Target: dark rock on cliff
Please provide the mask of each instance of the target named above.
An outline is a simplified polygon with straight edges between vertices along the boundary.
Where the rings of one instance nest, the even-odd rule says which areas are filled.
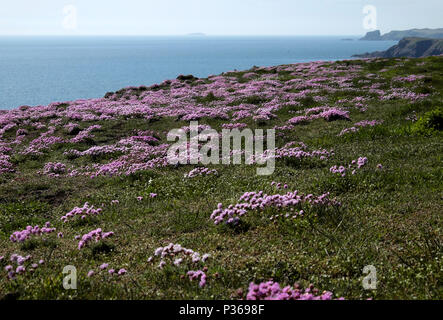
[[[189,80],[194,81],[192,80],[196,80],[199,78],[192,76],[194,75],[179,75],[177,78],[178,80],[183,81]]]

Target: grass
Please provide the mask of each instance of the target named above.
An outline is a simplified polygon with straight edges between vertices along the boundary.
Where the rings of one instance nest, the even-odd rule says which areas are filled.
[[[351,110],[352,122],[316,120],[296,127],[279,140],[281,145],[291,140],[302,141],[311,148],[334,149],[335,155],[325,163],[296,163],[278,160],[274,175],[262,177],[255,174],[255,166],[216,166],[219,175],[186,179],[182,177],[194,167],[189,166],[155,169],[129,176],[88,178],[84,177],[53,178],[36,174],[50,160],[80,165],[107,162],[108,158],[90,158],[70,159],[63,155],[66,147],[54,146],[45,155],[36,157],[18,156],[13,159],[18,173],[0,175],[0,252],[5,258],[0,264],[0,298],[20,299],[225,299],[238,298],[237,289],[245,290],[251,281],[260,282],[271,278],[283,284],[300,283],[305,286],[312,282],[316,287],[350,299],[443,299],[442,272],[442,196],[443,187],[441,113],[443,85],[443,57],[432,57],[423,59],[401,59],[404,68],[395,68],[399,60],[350,61],[336,62],[336,66],[362,65],[361,78],[370,72],[381,76],[380,82],[389,84],[392,77],[423,73],[430,78],[414,91],[433,91],[424,101],[413,102],[402,100],[379,101],[373,98],[367,102],[367,112]],[[319,194],[328,191],[343,204],[340,210],[324,212],[293,220],[271,222],[266,218],[275,213],[269,211],[250,213],[238,227],[215,226],[209,217],[220,201],[225,205],[234,204],[244,192],[262,190],[269,194],[278,192],[270,185],[272,181],[287,183],[290,190]],[[205,288],[199,288],[197,284],[181,277],[188,270],[183,267],[160,270],[145,261],[157,248],[170,242],[179,243],[198,252],[212,254],[207,264],[209,281]],[[149,129],[161,132],[187,125],[186,122],[163,119],[153,122],[138,118],[96,122],[103,126],[88,145],[111,144],[128,135],[135,129]],[[31,254],[33,258],[46,260],[43,266],[12,281],[8,280],[4,268],[11,253]],[[10,233],[30,225],[42,225],[49,220],[65,237],[56,239],[55,234],[21,244],[9,242]],[[103,214],[86,221],[63,224],[59,217],[87,201],[103,209]],[[98,227],[115,233],[115,237],[83,250],[77,250],[74,236],[84,234]],[[367,156],[370,164],[355,175],[335,176],[328,171],[332,165],[346,164],[361,156]],[[292,112],[316,105],[311,96],[301,101],[301,105],[282,109],[266,126],[280,125],[293,116]],[[119,278],[103,273],[90,278],[86,277],[87,272],[106,262],[116,268],[127,268],[128,274]],[[65,265],[77,266],[78,290],[63,290],[62,270]],[[367,264],[377,267],[378,286],[376,290],[364,290],[362,286],[363,269]],[[384,120],[383,125],[363,128],[357,132],[338,136],[342,129],[364,119]],[[331,103],[344,98],[353,98],[361,93],[344,89],[327,96]],[[206,105],[218,99],[211,93],[202,97],[195,97],[196,102]],[[240,102],[259,105],[269,101],[259,95]],[[199,120],[219,130],[223,120]],[[406,119],[415,110],[420,120],[414,123]],[[85,143],[67,148],[87,149]],[[279,76],[286,80],[292,78],[286,71]],[[440,115],[440,128],[431,122]],[[149,193],[157,193],[159,197],[151,199]],[[379,163],[383,165],[382,171],[374,168]],[[118,94],[125,97],[125,90],[119,90]],[[116,198],[120,204],[109,205]],[[142,86],[137,92],[150,90]],[[245,120],[254,128],[254,121]],[[143,200],[137,201],[136,196],[143,196]],[[391,67],[387,73],[379,71]]]

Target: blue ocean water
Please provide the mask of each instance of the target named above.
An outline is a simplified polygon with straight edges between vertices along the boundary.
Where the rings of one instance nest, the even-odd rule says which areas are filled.
[[[392,41],[353,41],[341,40],[347,36],[337,37],[246,37],[178,36],[176,37],[0,37],[0,109],[11,109],[23,105],[45,105],[51,102],[101,97],[107,92],[130,86],[149,85],[173,78],[180,74],[191,74],[202,77],[236,69],[247,69],[255,65],[264,66],[321,60],[335,60],[348,59],[354,54],[387,49],[396,43]]]

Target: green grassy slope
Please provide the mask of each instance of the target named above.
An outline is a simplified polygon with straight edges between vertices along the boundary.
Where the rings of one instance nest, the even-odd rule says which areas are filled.
[[[54,147],[42,156],[25,156],[17,154],[12,160],[18,172],[0,175],[0,255],[5,257],[0,263],[0,297],[27,299],[226,299],[245,297],[249,283],[271,279],[285,285],[299,284],[306,286],[312,283],[321,290],[329,290],[348,299],[442,299],[442,239],[442,163],[443,147],[441,130],[430,128],[429,122],[409,120],[442,107],[443,77],[443,57],[432,57],[421,59],[376,60],[369,62],[362,60],[327,63],[331,67],[362,66],[353,84],[354,92],[343,88],[334,93],[320,92],[332,106],[342,99],[352,99],[358,95],[367,97],[365,112],[350,108],[351,121],[327,121],[320,119],[297,125],[276,139],[279,147],[290,141],[302,141],[311,149],[334,149],[334,156],[324,162],[309,160],[303,162],[278,160],[275,172],[272,176],[257,176],[253,165],[208,166],[217,169],[218,175],[184,179],[193,166],[167,167],[138,172],[130,176],[98,177],[94,179],[84,176],[55,178],[35,173],[49,161],[60,161],[77,166],[107,162],[111,156],[68,158],[62,153],[70,146]],[[272,181],[287,183],[288,189],[318,195],[326,191],[343,205],[337,210],[310,214],[296,219],[268,220],[275,213],[272,209],[248,213],[240,227],[215,226],[209,217],[218,204],[235,204],[244,192],[263,190],[267,194],[286,193],[271,185]],[[147,261],[157,247],[166,245],[171,242],[212,256],[207,261],[208,284],[203,288],[183,277],[188,269],[168,266],[162,270]],[[93,145],[111,144],[139,128],[159,131],[161,140],[165,141],[164,132],[190,123],[167,118],[151,121],[135,117],[93,122],[102,125],[102,129],[94,133]],[[396,85],[430,96],[420,100],[397,99],[382,101],[360,87],[377,81],[382,89],[390,87],[393,78],[412,74],[425,76],[418,82],[401,82]],[[299,106],[288,106],[277,111],[278,117],[261,124],[250,119],[242,120],[252,128],[270,128],[283,125],[298,111],[325,104],[306,97]],[[32,256],[33,260],[43,259],[45,263],[33,271],[8,281],[5,268],[12,253]],[[64,237],[59,239],[53,234],[19,243],[9,241],[10,234],[29,225],[42,225],[49,220]],[[63,224],[59,218],[86,201],[103,209],[103,214],[90,218]],[[114,237],[81,250],[77,249],[76,235],[82,235],[98,227],[115,233]],[[329,169],[332,165],[346,165],[359,157],[368,157],[368,164],[355,175],[340,176],[332,174]],[[62,268],[67,265],[77,266],[78,290],[64,290],[62,286]],[[366,264],[377,267],[378,290],[362,289],[363,268]],[[383,120],[383,124],[361,128],[358,132],[339,135],[341,131],[362,120]],[[98,272],[98,266],[105,262],[118,269],[125,268],[129,273],[120,277]],[[225,121],[217,119],[201,119],[200,124],[208,124],[218,130]],[[281,70],[278,78],[283,82],[295,77]],[[242,83],[244,72],[228,73]],[[200,97],[199,103],[210,104],[214,98]],[[6,138],[15,136],[16,128],[5,133]],[[90,269],[96,270],[96,276],[86,277]],[[263,102],[252,100],[247,103],[258,104]],[[157,198],[149,198],[151,193],[157,193]],[[111,200],[119,200],[118,204],[111,205]],[[276,70],[259,72],[274,74]],[[92,123],[80,123],[85,128]],[[377,75],[376,81],[369,73]]]

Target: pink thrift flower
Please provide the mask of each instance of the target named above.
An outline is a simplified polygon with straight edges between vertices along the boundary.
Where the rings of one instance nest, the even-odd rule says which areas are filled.
[[[26,270],[24,266],[18,266],[16,269],[16,273],[19,274],[23,274],[25,271]]]
[[[101,264],[99,268],[102,270],[107,269],[109,265],[108,263],[103,263],[102,266]]]

